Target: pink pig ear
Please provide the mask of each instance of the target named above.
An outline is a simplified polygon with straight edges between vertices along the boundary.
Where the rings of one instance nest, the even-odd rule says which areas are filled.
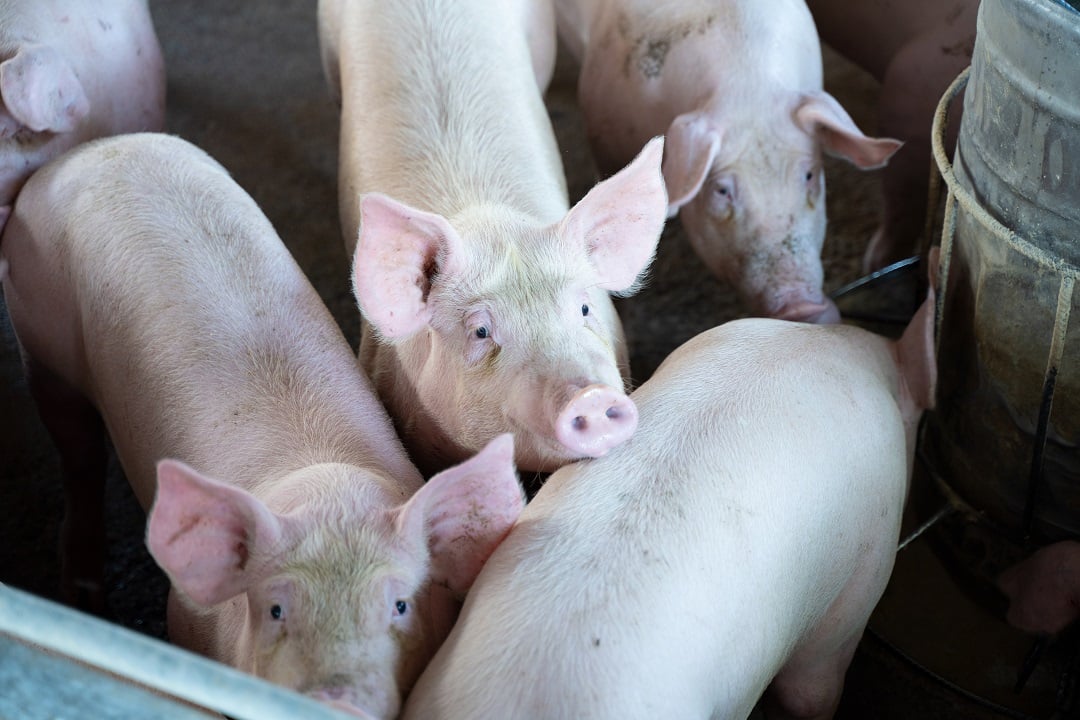
[[[263,503],[244,491],[205,477],[181,462],[167,459],[157,465],[157,495],[148,517],[147,544],[152,555],[176,587],[197,603],[205,606],[216,605],[245,591],[255,579],[252,558],[264,554],[277,543],[281,535],[281,527],[277,518]]]
[[[884,166],[892,155],[903,145],[901,141],[889,138],[870,138],[863,134],[840,104],[827,92],[816,92],[804,96],[794,113],[795,122],[805,132],[821,139],[824,149],[828,154],[846,159],[861,169],[868,170]]]
[[[664,144],[662,136],[650,140],[636,158],[621,171],[594,186],[575,206],[559,224],[559,234],[576,242],[584,238],[590,261],[600,275],[599,288],[613,292],[624,292],[633,290],[638,277],[651,263],[666,218],[667,198],[660,167]]]
[[[681,208],[698,194],[721,147],[722,132],[708,117],[697,111],[677,116],[667,130],[665,155],[663,161],[663,176],[667,187],[669,207],[668,216],[673,217]]]
[[[513,435],[505,434],[495,438],[474,457],[431,478],[399,511],[397,523],[400,532],[411,538],[426,533],[431,562],[431,580],[462,595],[469,589],[487,559],[510,530],[524,506],[524,496],[513,465]]]
[[[910,321],[898,342],[897,351],[900,372],[904,379],[906,388],[917,409],[932,409],[935,401],[937,374],[934,339],[935,331],[935,291],[930,287],[927,297]]]
[[[435,274],[452,271],[460,245],[460,238],[446,219],[439,215],[417,210],[378,193],[369,193],[361,199],[361,225],[354,259],[353,276],[354,294],[365,317],[384,339],[405,338],[419,330],[431,319],[432,310],[427,297]]]
[[[13,57],[0,64],[0,94],[8,110],[15,119],[35,132],[48,131],[59,133],[72,131],[89,112],[89,101],[80,82],[72,69],[54,49],[45,45],[34,44],[21,47]]]

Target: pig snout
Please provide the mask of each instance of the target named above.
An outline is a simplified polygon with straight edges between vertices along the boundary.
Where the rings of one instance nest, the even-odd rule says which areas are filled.
[[[600,457],[632,436],[637,427],[638,415],[636,407],[632,400],[623,393],[607,385],[593,384],[582,389],[572,395],[557,416],[555,430],[557,440],[577,456]]]
[[[824,298],[819,301],[803,299],[783,304],[772,316],[777,318],[792,321],[817,324],[832,324],[840,322],[840,313],[831,299]]]
[[[341,686],[319,688],[305,693],[308,697],[338,710],[365,720],[378,720],[377,716],[370,713],[354,702],[353,698],[354,694],[349,688]]]
[[[832,300],[823,294],[819,287],[801,282],[785,286],[774,280],[763,288],[745,298],[754,313],[766,317],[798,322],[818,324],[830,324],[840,322],[840,313]]]

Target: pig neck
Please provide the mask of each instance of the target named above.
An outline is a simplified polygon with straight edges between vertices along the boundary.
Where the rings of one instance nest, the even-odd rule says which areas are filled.
[[[417,391],[415,381],[430,365],[432,357],[432,344],[439,342],[438,334],[430,327],[425,328],[407,341],[396,346],[395,352],[385,352],[371,335],[369,329],[365,324],[365,335],[360,347],[362,364],[375,368],[374,379],[379,395],[385,402],[398,434],[412,454],[411,458],[425,478],[469,457],[470,450],[457,443],[426,408]],[[373,359],[378,354],[378,363]]]
[[[473,0],[422,0],[392,3],[351,2],[343,14],[341,69],[343,93],[342,122],[342,181],[350,196],[376,190],[419,208],[452,217],[478,204],[506,205],[547,225],[561,218],[567,209],[565,182],[553,133],[532,68],[525,30],[512,3],[486,3]],[[359,227],[351,199],[343,204],[346,225]]]
[[[222,429],[205,447],[207,472],[216,473],[220,467],[221,477],[255,492],[299,469],[316,464],[344,464],[376,471],[376,476],[389,483],[415,490],[421,483],[416,471],[409,463],[369,385],[344,341],[332,350],[328,346],[313,354],[306,350],[318,342],[302,334],[294,340],[288,340],[286,347],[275,345],[250,352],[248,357],[257,358],[265,350],[265,364],[252,364],[239,388],[221,389],[234,400],[217,406],[199,424],[210,423]]]
[[[111,343],[131,350],[122,359],[129,371],[119,378],[95,358],[109,356],[110,350],[90,352],[90,393],[100,408],[122,464],[144,508],[152,501],[156,462],[165,457],[177,457],[207,475],[252,490],[300,468],[318,463],[341,463],[370,469],[414,491],[422,481],[402,449],[389,421],[344,338],[312,288],[296,268],[295,272],[258,274],[262,296],[253,299],[231,290],[181,303],[145,294],[138,300],[149,312],[122,311],[129,322]],[[132,281],[128,296],[139,297],[140,286]],[[88,336],[107,336],[106,328]],[[234,317],[222,308],[236,308]]]

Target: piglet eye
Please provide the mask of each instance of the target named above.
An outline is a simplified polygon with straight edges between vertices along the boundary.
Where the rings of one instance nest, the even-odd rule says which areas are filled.
[[[270,609],[270,615],[272,619],[276,620],[280,620],[283,615],[283,611],[281,606],[274,604]]]
[[[589,315],[590,310],[588,305],[584,303],[581,307],[581,311],[583,316],[586,317]]]
[[[395,608],[396,612],[399,616],[403,616],[408,610],[408,605],[407,601],[401,600],[397,600],[395,603]]]
[[[814,175],[813,171],[807,171],[805,177],[806,182],[809,182],[813,180],[814,176]]]
[[[475,336],[480,339],[485,339],[489,337],[489,332],[488,327],[482,326],[475,329]]]

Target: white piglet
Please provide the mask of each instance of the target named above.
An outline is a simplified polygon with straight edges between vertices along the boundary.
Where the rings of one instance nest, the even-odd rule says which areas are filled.
[[[68,510],[64,536],[67,584],[94,583],[101,570],[101,509],[106,464],[105,431],[141,505],[149,511],[147,543],[172,584],[167,616],[171,641],[364,717],[393,718],[407,689],[448,632],[461,598],[487,556],[511,526],[524,502],[512,463],[512,438],[497,437],[475,457],[422,483],[334,319],[254,201],[208,155],[178,138],[154,134],[132,134],[85,144],[46,166],[26,182],[0,245],[0,256],[11,265],[3,292],[42,418],[62,454]]]
[[[840,319],[835,305],[822,292],[823,271],[820,258],[826,230],[825,184],[821,153],[839,156],[866,170],[884,165],[902,143],[865,136],[835,99],[823,90],[821,50],[814,22],[803,0],[555,0],[560,33],[581,64],[578,92],[589,141],[600,169],[610,172],[638,152],[653,135],[667,135],[663,170],[672,215],[678,213],[690,243],[712,272],[733,285],[750,313],[808,322],[832,322]]]
[[[679,347],[633,395],[641,416],[636,436],[606,457],[567,465],[549,478],[477,578],[453,631],[415,686],[402,716],[407,720],[546,718],[729,720],[746,718],[768,687],[768,718],[831,718],[851,656],[891,573],[911,468],[917,419],[933,398],[932,303],[927,301],[899,343],[847,326],[813,326],[769,319],[743,319],[709,330]]]
[[[100,136],[140,131],[155,131],[164,129],[166,75],[161,51],[146,0],[0,0],[0,212],[6,217],[21,185],[36,168],[77,144]]]
[[[545,43],[554,44],[554,25],[527,0],[491,3],[474,0],[320,0],[320,32],[327,74],[342,98],[339,191],[343,233],[354,258],[354,290],[365,321],[360,356],[413,458],[427,471],[461,460],[500,432],[515,432],[516,462],[523,470],[550,471],[573,459],[600,456],[632,435],[638,416],[623,387],[627,369],[623,333],[609,294],[630,294],[652,259],[665,218],[666,197],[660,170],[662,140],[652,141],[627,168],[594,188],[569,212],[562,166],[540,89]]]

